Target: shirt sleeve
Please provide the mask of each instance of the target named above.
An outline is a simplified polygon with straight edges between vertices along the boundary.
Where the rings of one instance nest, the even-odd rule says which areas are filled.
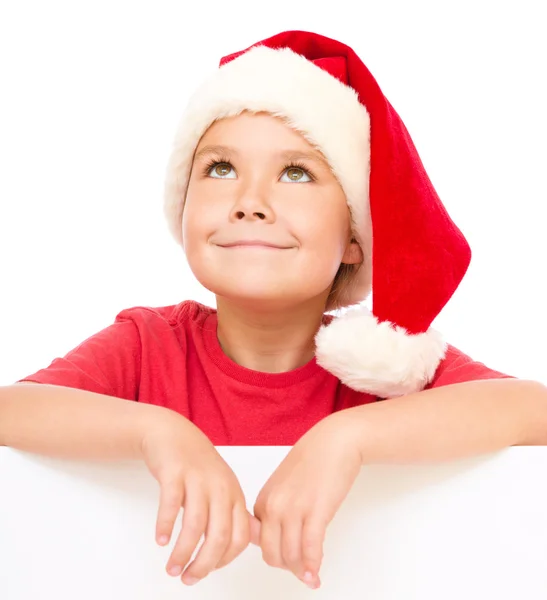
[[[476,380],[514,378],[516,377],[494,370],[488,367],[484,364],[474,360],[463,352],[448,344],[447,352],[445,357],[438,367],[433,379],[424,389],[428,389],[453,384]]]
[[[116,322],[88,338],[63,357],[55,358],[49,366],[17,381],[19,382],[32,382],[69,387],[136,401],[138,400],[141,360],[141,343],[137,325],[131,320],[116,320]]]

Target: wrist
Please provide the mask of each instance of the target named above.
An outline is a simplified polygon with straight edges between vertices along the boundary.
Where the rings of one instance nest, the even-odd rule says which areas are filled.
[[[195,427],[190,421],[180,414],[170,409],[159,406],[146,404],[148,405],[140,405],[145,409],[139,413],[139,417],[136,421],[134,429],[134,445],[139,458],[143,458],[146,454],[146,447],[151,441],[159,436],[163,437],[174,432],[181,435],[188,434],[183,430],[188,430],[189,427]]]
[[[364,426],[362,415],[355,414],[352,409],[344,409],[328,416],[324,421],[330,429],[331,439],[334,439],[335,443],[344,445],[345,447],[353,450],[358,457],[361,464],[364,464],[364,446],[363,441],[365,437],[363,432]]]

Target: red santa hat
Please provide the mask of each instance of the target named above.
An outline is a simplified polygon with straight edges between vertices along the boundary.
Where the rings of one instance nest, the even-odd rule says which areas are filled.
[[[167,170],[164,207],[170,230],[182,246],[182,212],[194,153],[201,137],[215,120],[237,115],[244,111],[269,113],[282,118],[324,154],[345,193],[352,218],[353,235],[363,250],[364,262],[342,300],[342,306],[358,305],[372,293],[372,313],[363,305],[351,308],[318,331],[315,339],[317,362],[351,388],[386,398],[421,391],[431,380],[446,351],[446,342],[430,325],[457,289],[470,263],[471,255],[468,243],[443,206],[428,176],[404,123],[383,94],[371,73],[352,49],[338,41],[309,32],[288,30],[221,59],[219,68],[193,95],[179,125]]]

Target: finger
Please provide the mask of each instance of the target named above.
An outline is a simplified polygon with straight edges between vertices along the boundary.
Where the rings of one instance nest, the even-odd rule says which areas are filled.
[[[214,569],[225,553],[231,541],[232,535],[233,507],[229,495],[216,493],[210,500],[209,515],[204,542],[194,559],[183,574],[182,582],[192,585],[202,579]]]
[[[311,574],[310,580],[318,586],[320,586],[319,573],[323,557],[323,545],[326,532],[327,523],[317,517],[311,516],[304,520],[302,531],[302,554],[304,571]]]
[[[156,524],[156,541],[161,545],[166,545],[170,540],[175,523],[184,500],[184,487],[181,481],[176,480],[168,482],[163,482],[160,486],[160,494],[159,507]]]
[[[297,578],[302,579],[304,576],[304,567],[302,551],[302,537],[303,519],[297,516],[292,516],[281,523],[281,547],[282,559],[287,568],[294,573]]]
[[[181,530],[168,562],[167,566],[167,570],[172,576],[180,575],[190,559],[207,527],[208,513],[208,503],[204,492],[197,487],[186,489],[185,497],[184,510]]]
[[[238,503],[233,510],[232,533],[231,542],[224,555],[216,566],[216,570],[225,566],[235,559],[249,545],[251,533],[251,525],[250,516],[244,505]]]
[[[261,522],[260,541],[260,545],[262,552],[263,560],[270,566],[281,568],[285,568],[281,551],[281,524],[279,520],[271,517],[265,519]]]
[[[251,543],[257,546],[261,545],[260,544],[261,524],[259,520],[253,515],[247,513],[249,519],[250,525],[250,531]]]

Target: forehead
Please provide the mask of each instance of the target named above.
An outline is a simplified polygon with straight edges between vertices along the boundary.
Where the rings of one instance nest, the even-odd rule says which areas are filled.
[[[229,153],[235,155],[241,152],[263,149],[286,158],[307,158],[324,163],[328,166],[328,162],[319,148],[306,139],[305,135],[293,128],[281,117],[272,115],[264,112],[256,113],[246,111],[241,114],[216,120],[206,131],[199,141],[195,154],[196,159],[206,154],[219,153]]]

